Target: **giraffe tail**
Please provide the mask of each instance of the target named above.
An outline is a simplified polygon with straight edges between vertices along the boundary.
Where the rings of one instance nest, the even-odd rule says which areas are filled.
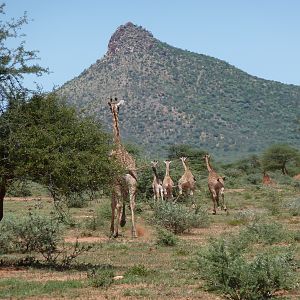
[[[126,215],[125,208],[125,204],[123,201],[122,216],[120,222],[120,226],[123,227],[125,226],[126,222]]]

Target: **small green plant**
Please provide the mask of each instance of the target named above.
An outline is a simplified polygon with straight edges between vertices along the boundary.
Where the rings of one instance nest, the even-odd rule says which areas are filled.
[[[58,216],[53,213],[49,216],[38,215],[36,212],[29,212],[27,215],[20,219],[10,218],[12,219],[5,218],[5,221],[0,223],[0,229],[1,233],[0,240],[0,248],[2,253],[16,252],[20,252],[28,254],[39,253],[45,260],[48,265],[58,265],[65,268],[69,267],[73,260],[81,254],[91,249],[91,246],[81,246],[77,241],[73,247],[67,249],[64,245],[61,244],[62,240],[63,229]]]
[[[87,275],[88,278],[91,286],[93,287],[100,288],[106,288],[110,286],[113,283],[114,279],[114,272],[112,269],[108,268],[109,269],[93,269],[88,272]]]
[[[157,230],[157,239],[156,243],[161,246],[174,246],[178,244],[178,238],[171,232],[167,230],[160,228],[158,229]]]
[[[106,200],[105,200],[101,202],[99,206],[94,213],[92,217],[88,218],[84,221],[84,227],[87,229],[95,231],[96,230],[104,226],[105,225],[105,221],[109,221],[111,218],[111,206],[110,201]]]
[[[287,208],[287,209],[292,216],[300,216],[300,197],[293,199],[288,202],[285,204],[285,208]]]
[[[257,242],[261,242],[266,244],[270,244],[278,243],[283,241],[287,241],[291,239],[291,235],[281,224],[277,223],[269,223],[257,222],[253,222],[246,227],[245,230],[241,231],[240,235],[244,235],[248,237],[248,239]]]
[[[270,249],[250,259],[245,256],[248,244],[242,243],[238,245],[239,239],[235,238],[219,239],[211,241],[209,245],[198,253],[197,257],[198,269],[203,279],[205,279],[210,289],[224,293],[229,299],[238,300],[243,299],[247,300],[260,299],[267,299],[272,297],[277,290],[291,288],[293,281],[292,277],[295,273],[293,256],[291,252],[285,249],[280,252],[276,249]]]
[[[68,208],[81,208],[86,207],[89,199],[88,199],[87,195],[80,193],[70,193],[66,198],[66,203]]]
[[[207,227],[209,223],[209,220],[207,212],[199,208],[196,210],[191,209],[187,207],[182,204],[178,204],[169,202],[161,202],[163,203],[156,204],[154,208],[153,221],[159,225],[169,230],[176,234],[181,233],[194,227],[194,228]]]
[[[139,265],[135,265],[128,269],[125,273],[125,277],[128,276],[144,277],[148,275],[149,275],[150,271],[142,264],[137,264]]]
[[[16,180],[11,184],[10,184],[8,188],[7,195],[13,197],[27,197],[32,195],[32,194],[27,182],[25,181]]]
[[[233,226],[244,225],[250,222],[253,222],[257,217],[253,211],[251,210],[244,210],[235,214],[233,217],[228,223]]]

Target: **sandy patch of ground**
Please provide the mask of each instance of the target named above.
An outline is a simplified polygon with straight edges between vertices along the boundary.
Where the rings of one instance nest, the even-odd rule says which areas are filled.
[[[16,268],[10,267],[6,267],[8,268],[1,268],[0,271],[0,277],[1,279],[8,278],[18,278],[23,279],[29,281],[37,281],[41,282],[52,281],[56,281],[77,280],[86,279],[87,276],[86,273],[68,273],[68,274],[61,272],[53,272],[37,271],[33,271],[29,269]]]

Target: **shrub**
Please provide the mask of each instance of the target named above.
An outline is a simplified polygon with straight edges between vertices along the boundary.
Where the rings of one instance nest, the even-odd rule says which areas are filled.
[[[79,193],[71,193],[73,194],[69,194],[66,198],[66,203],[68,208],[82,208],[87,206],[87,203],[88,199],[86,195]]]
[[[163,246],[175,246],[178,242],[178,238],[171,232],[167,230],[160,228],[157,231],[157,244]]]
[[[109,269],[94,269],[90,270],[87,274],[87,276],[91,285],[92,286],[97,288],[101,287],[102,288],[106,288],[110,286],[113,283],[114,279],[114,272],[113,270],[108,268]]]
[[[111,218],[111,205],[110,200],[104,200],[99,206],[96,210],[92,217],[85,220],[84,223],[85,228],[92,230],[96,230],[103,226],[105,223],[105,221],[109,221]]]
[[[169,202],[162,202],[155,205],[153,218],[154,222],[176,234],[181,233],[194,227],[204,227],[208,226],[209,221],[208,214],[204,211],[198,208],[197,211],[190,209],[181,204],[177,204]]]
[[[58,259],[60,259],[60,267],[68,267],[75,258],[82,253],[91,249],[91,246],[80,246],[77,241],[71,250],[71,254],[68,254],[68,250],[61,246],[59,248],[59,243],[61,242],[62,238],[63,229],[58,217],[52,214],[51,216],[45,216],[39,215],[33,212],[29,212],[28,215],[18,220],[13,218],[9,220],[5,219],[0,225],[1,236],[0,239],[0,248],[2,253],[15,252],[30,253],[35,252],[41,254],[44,258],[47,264],[54,265],[58,265]]]
[[[0,233],[1,231],[0,238],[0,254],[4,254],[16,251],[16,239],[14,236],[14,229],[16,225],[17,221],[15,217],[8,215],[7,217],[3,219],[0,223]]]
[[[250,174],[246,176],[246,183],[251,183],[249,184],[257,185],[261,184],[262,180],[262,176],[261,174],[253,173],[255,174]]]
[[[272,244],[284,241],[286,241],[291,238],[290,234],[281,224],[277,223],[269,223],[255,222],[248,225],[245,230],[241,231],[240,235],[244,235],[248,236],[249,240],[255,241],[258,242],[262,242],[266,244]]]
[[[246,259],[244,254],[246,250],[247,244],[243,244],[238,247],[232,247],[232,239],[219,239],[210,242],[208,246],[198,253],[197,257],[198,269],[203,279],[205,279],[211,290],[215,290],[224,293],[230,299],[243,299],[247,300],[260,299],[266,299],[272,297],[276,291],[280,289],[289,288],[292,284],[292,275],[295,273],[293,257],[291,252],[287,250],[283,250],[278,253],[277,249],[272,250],[261,254],[251,259]],[[237,239],[234,243],[236,246]]]
[[[230,219],[229,224],[235,226],[240,225],[244,225],[255,220],[257,217],[254,211],[250,210],[244,210],[235,214],[231,220]]]
[[[296,198],[291,200],[285,204],[285,208],[287,208],[289,212],[292,216],[300,216],[300,197],[298,198]]]
[[[148,275],[149,275],[150,271],[142,264],[137,264],[139,265],[135,265],[130,268],[125,272],[125,276],[131,276],[144,277]]]
[[[13,197],[25,197],[30,196],[32,195],[31,191],[28,186],[27,182],[23,181],[16,180],[10,185],[9,186],[7,191],[7,195]]]

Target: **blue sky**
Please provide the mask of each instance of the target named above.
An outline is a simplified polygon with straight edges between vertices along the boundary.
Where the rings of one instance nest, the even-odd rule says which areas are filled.
[[[45,91],[50,91],[55,86],[59,86],[78,75],[106,53],[108,41],[118,26],[130,21],[147,29],[158,39],[176,47],[222,59],[252,75],[289,84],[300,84],[300,1],[296,0],[167,0],[111,0],[6,0],[6,18],[19,17],[26,11],[31,22],[21,30],[26,36],[26,45],[29,50],[39,50],[40,65],[50,68],[51,74],[38,78],[27,78],[25,82],[27,86],[32,87],[33,80],[42,85]]]

